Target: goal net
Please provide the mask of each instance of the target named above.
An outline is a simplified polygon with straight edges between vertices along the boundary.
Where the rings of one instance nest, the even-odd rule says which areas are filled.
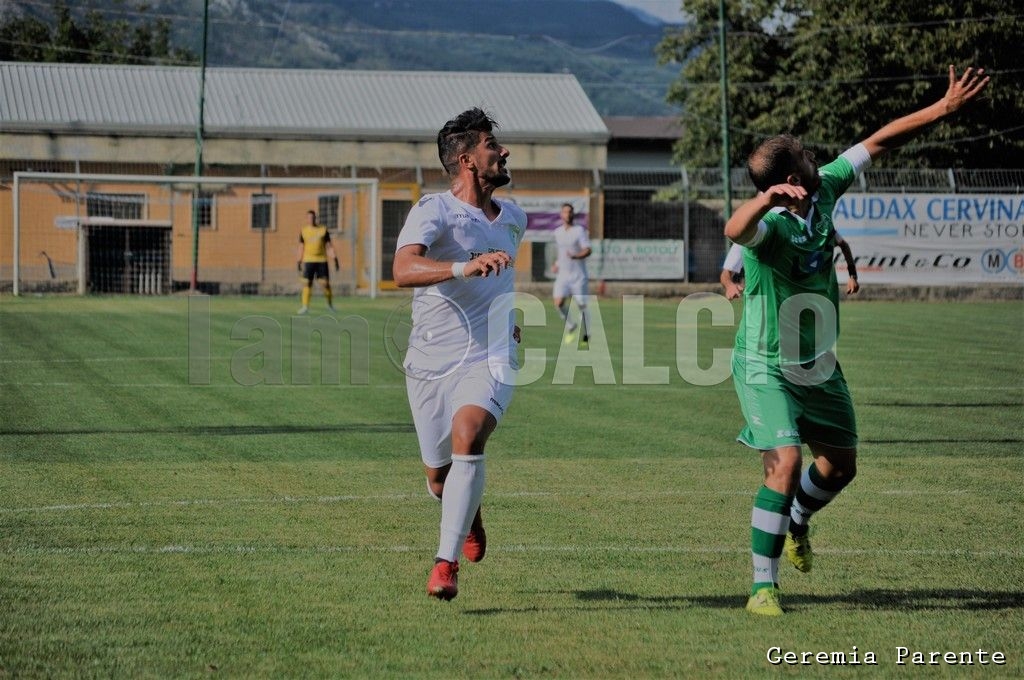
[[[55,292],[160,295],[194,288],[205,293],[266,294],[294,294],[302,287],[296,263],[300,255],[300,228],[307,223],[307,211],[316,211],[318,222],[326,227],[341,269],[330,266],[331,285],[338,295],[365,294],[376,296],[380,274],[376,179],[193,177],[76,174],[16,172],[11,196],[12,234],[0,236],[13,247],[0,259],[0,286],[17,294]]]

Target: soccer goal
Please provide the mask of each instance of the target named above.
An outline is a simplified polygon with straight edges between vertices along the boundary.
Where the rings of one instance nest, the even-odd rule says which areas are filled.
[[[56,292],[91,294],[161,295],[194,288],[206,293],[291,294],[302,286],[297,269],[300,228],[307,223],[307,211],[316,211],[318,223],[327,227],[340,268],[330,267],[331,283],[338,295],[377,294],[379,278],[378,182],[374,179],[212,177],[17,172],[14,176],[11,211],[13,215],[11,256],[0,261],[0,287],[11,289],[14,294]]]

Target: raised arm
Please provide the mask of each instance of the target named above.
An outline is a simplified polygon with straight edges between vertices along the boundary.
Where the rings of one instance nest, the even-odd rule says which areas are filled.
[[[875,158],[885,152],[899,147],[911,139],[924,128],[953,114],[982,91],[991,79],[984,75],[984,69],[967,68],[959,79],[956,76],[955,66],[949,65],[949,85],[946,93],[940,100],[924,108],[890,122],[862,142],[871,156]]]
[[[774,207],[794,205],[807,196],[807,189],[801,185],[791,184],[780,184],[771,187],[743,204],[735,211],[726,224],[724,234],[731,242],[743,245],[748,244],[753,239],[757,232],[758,224],[762,217]]]

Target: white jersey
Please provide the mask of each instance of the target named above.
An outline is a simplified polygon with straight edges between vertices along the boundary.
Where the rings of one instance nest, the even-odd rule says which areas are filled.
[[[743,246],[737,244],[733,244],[727,254],[723,264],[722,269],[738,274],[742,272],[743,268]]]
[[[483,361],[516,368],[516,346],[512,336],[514,319],[511,295],[506,295],[492,311],[492,302],[501,295],[514,293],[514,270],[510,267],[499,274],[458,280],[448,280],[438,284],[416,288],[413,295],[412,328],[405,363],[406,369],[439,377],[461,365]],[[527,217],[523,210],[511,202],[494,199],[501,211],[493,222],[487,218],[482,210],[461,201],[449,192],[425,195],[411,210],[399,235],[396,250],[408,245],[421,244],[427,246],[426,257],[443,262],[471,260],[483,253],[505,251],[514,258],[525,232]],[[490,313],[494,316],[494,327],[501,330],[491,338],[488,331]]]
[[[586,282],[588,277],[585,259],[575,259],[571,257],[591,247],[591,244],[586,229],[579,225],[565,226],[564,224],[555,229],[555,239],[558,251],[557,256],[558,269],[556,279],[567,283],[576,282]]]

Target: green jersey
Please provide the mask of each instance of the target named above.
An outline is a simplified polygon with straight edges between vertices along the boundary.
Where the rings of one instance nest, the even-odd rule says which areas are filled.
[[[763,237],[754,245],[744,249],[745,284],[743,317],[735,339],[735,354],[742,361],[756,357],[770,370],[781,366],[807,363],[831,350],[839,334],[838,288],[832,261],[836,240],[832,216],[837,200],[854,181],[857,171],[848,159],[842,156],[820,168],[821,186],[813,198],[813,206],[806,221],[785,208],[775,208],[761,218]]]

